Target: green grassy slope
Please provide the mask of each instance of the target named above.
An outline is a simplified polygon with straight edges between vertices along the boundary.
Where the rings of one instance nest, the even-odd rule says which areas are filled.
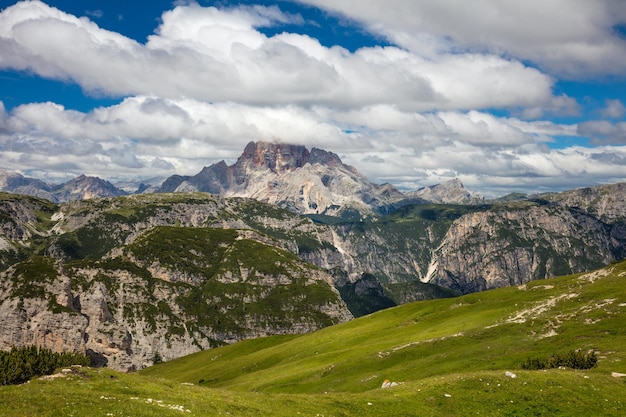
[[[531,282],[522,287],[512,287],[455,298],[414,303],[390,309],[346,323],[293,339],[252,340],[216,350],[204,352],[144,370],[145,375],[156,375],[182,382],[199,383],[208,386],[257,391],[303,393],[336,391],[361,392],[378,387],[384,379],[407,382],[432,377],[466,372],[517,369],[530,356],[543,357],[573,349],[594,350],[602,357],[598,370],[626,372],[626,262],[596,273],[600,278],[590,281],[589,274]]]
[[[38,415],[131,415],[136,416],[181,415],[181,411],[167,406],[181,405],[187,415],[347,416],[414,415],[445,416],[489,415],[498,416],[560,415],[621,416],[626,414],[626,377],[612,377],[613,372],[626,373],[626,261],[592,273],[531,282],[524,286],[499,289],[456,298],[421,302],[400,306],[302,336],[282,336],[252,340],[202,352],[149,368],[134,374],[118,374],[105,370],[85,370],[76,375],[51,381],[34,381],[20,387],[0,387],[0,404],[18,404],[2,412],[6,416]],[[543,371],[520,370],[521,364],[529,357],[546,357],[573,349],[592,350],[599,356],[598,367],[588,370],[554,369]],[[387,389],[379,388],[385,379],[398,382],[398,386]],[[506,371],[513,372],[516,377],[507,376]]]
[[[166,416],[270,416],[281,417],[306,416],[310,417],[323,416],[377,417],[384,416],[580,416],[623,416],[626,411],[625,386],[624,382],[605,374],[556,370],[545,372],[519,372],[514,380],[497,371],[471,372],[408,382],[389,389],[379,389],[358,393],[306,394],[276,394],[204,388],[177,383],[167,380],[150,378],[136,374],[120,374],[107,370],[86,370],[51,381],[37,380],[21,386],[0,387],[1,414],[6,417],[39,416],[51,417],[66,416],[84,417],[105,416],[161,417]]]

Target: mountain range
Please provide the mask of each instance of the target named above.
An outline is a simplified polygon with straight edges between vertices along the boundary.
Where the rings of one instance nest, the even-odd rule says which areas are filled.
[[[406,194],[389,185],[377,186],[329,152],[298,146],[251,142],[235,164],[216,163],[193,177],[170,176],[156,192],[116,196],[115,187],[105,181],[83,176],[36,196],[0,193],[0,349],[33,344],[55,349],[88,352],[96,363],[120,370],[142,369],[157,354],[165,360],[239,340],[274,334],[305,333],[395,305],[426,299],[449,297],[599,268],[626,257],[626,184],[614,184],[537,196],[518,196],[490,202],[464,188],[458,180]],[[5,173],[2,184],[15,190],[42,190],[43,182]],[[108,192],[113,194],[102,199],[94,196]],[[58,204],[52,197],[68,200]]]
[[[25,177],[16,172],[0,171],[0,191],[37,196],[59,203],[68,201],[154,192],[182,192],[195,191],[206,192],[224,197],[247,197],[278,206],[300,214],[313,214],[338,215],[342,213],[358,213],[364,215],[385,213],[403,204],[421,202],[466,204],[479,204],[485,202],[483,197],[466,189],[457,178],[441,184],[406,193],[389,184],[379,185],[371,182],[354,168],[343,163],[337,154],[317,148],[309,150],[305,146],[262,142],[249,142],[235,164],[228,166],[224,160],[205,168],[193,176],[172,175],[159,186],[133,182],[121,183],[119,187],[99,178],[82,175],[62,184],[51,185],[37,179]]]

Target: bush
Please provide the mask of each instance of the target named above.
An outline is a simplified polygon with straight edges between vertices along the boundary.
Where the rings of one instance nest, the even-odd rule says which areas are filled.
[[[538,358],[529,358],[521,365],[523,369],[530,370],[536,370],[556,368],[561,367],[565,367],[573,369],[591,369],[597,365],[597,358],[594,352],[584,353],[579,350],[572,350],[564,354],[555,354],[551,357],[542,359]]]
[[[48,349],[40,348],[36,346],[18,348],[14,347],[9,351],[0,351],[0,385],[20,384],[29,380],[34,377],[52,374],[57,368],[68,367],[72,365],[78,365],[87,366],[91,365],[91,361],[89,357],[83,354],[66,352],[60,353],[53,352]]]
[[[154,354],[152,359],[153,365],[157,365],[158,364],[163,363],[163,359],[159,352],[157,350]]]

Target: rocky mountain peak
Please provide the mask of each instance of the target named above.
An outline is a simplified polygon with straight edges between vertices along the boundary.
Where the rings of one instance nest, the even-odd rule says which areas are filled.
[[[303,145],[294,145],[279,143],[272,143],[259,141],[257,142],[250,142],[245,148],[235,165],[250,165],[256,169],[265,168],[269,169],[272,173],[281,173],[287,171],[292,171],[303,166],[309,161],[309,151]]]
[[[114,197],[127,194],[109,182],[96,177],[87,176],[83,174],[54,189],[53,191],[60,201],[81,200],[102,197]]]
[[[324,165],[331,167],[335,167],[343,165],[345,166],[339,157],[339,156],[332,152],[317,148],[312,148],[309,161],[312,164],[318,163]],[[354,171],[354,170],[351,166],[350,169]]]
[[[484,196],[468,190],[459,178],[455,178],[436,185],[425,187],[409,194],[434,203],[451,204],[481,204],[485,202]]]
[[[305,146],[280,143],[258,142],[249,142],[235,164],[229,166],[223,161],[205,168],[199,174],[190,177],[172,176],[161,187],[160,192],[189,191],[199,191],[212,193],[227,197],[247,197],[271,204],[275,204],[301,214],[319,214],[336,215],[346,211],[370,214],[401,200],[404,196],[393,187],[382,187],[372,183],[354,168],[342,163],[338,155],[315,147],[310,152]]]

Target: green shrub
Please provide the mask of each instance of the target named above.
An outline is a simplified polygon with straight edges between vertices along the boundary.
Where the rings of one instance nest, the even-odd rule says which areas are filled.
[[[161,355],[157,350],[154,354],[152,359],[153,365],[156,365],[163,362],[163,359]]]
[[[564,354],[555,354],[548,358],[529,358],[521,365],[523,369],[530,370],[537,370],[564,367],[575,369],[591,369],[597,365],[597,358],[594,352],[584,353],[579,350],[572,350]]]
[[[18,348],[14,347],[9,351],[0,351],[0,385],[20,384],[29,380],[34,377],[51,374],[58,368],[67,367],[72,365],[91,366],[91,361],[89,357],[83,354],[66,352],[58,353],[44,348],[40,348],[36,346],[29,346]]]

